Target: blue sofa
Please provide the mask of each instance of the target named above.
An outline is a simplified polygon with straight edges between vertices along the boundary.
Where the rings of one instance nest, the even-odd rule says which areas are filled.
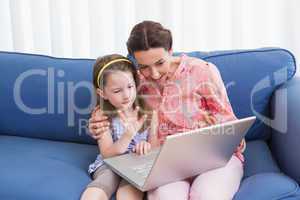
[[[88,134],[85,128],[89,113],[94,105],[93,94],[93,89],[91,84],[93,59],[70,59],[28,54],[7,52],[0,52],[0,95],[1,99],[0,108],[0,200],[14,200],[18,199],[27,200],[37,199],[42,200],[78,200],[85,187],[91,180],[87,172],[88,165],[94,160],[98,151],[94,141]],[[247,134],[247,149],[245,153],[246,160],[244,177],[239,190],[235,196],[234,200],[300,200],[300,192],[298,184],[300,180],[300,124],[298,120],[300,116],[299,94],[300,88],[300,79],[293,77],[296,70],[295,58],[289,51],[277,48],[264,48],[263,49],[202,52],[191,52],[187,54],[204,59],[217,65],[227,88],[229,97],[235,113],[239,118],[256,115],[257,119],[254,125]]]

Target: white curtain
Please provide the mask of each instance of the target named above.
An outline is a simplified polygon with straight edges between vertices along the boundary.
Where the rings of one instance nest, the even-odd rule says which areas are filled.
[[[256,48],[270,46],[276,46],[291,50],[300,59],[300,11],[300,0],[165,0],[0,0],[0,50],[35,53],[61,57],[73,57],[95,58],[100,55],[114,52],[117,53],[126,54],[126,40],[133,25],[144,20],[153,20],[161,22],[164,26],[169,27],[174,35],[174,51],[186,51],[199,50],[208,51],[215,50]]]

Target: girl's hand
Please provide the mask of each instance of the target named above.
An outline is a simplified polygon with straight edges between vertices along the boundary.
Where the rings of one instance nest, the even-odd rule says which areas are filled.
[[[152,114],[150,126],[150,129],[148,133],[149,134],[148,136],[148,140],[150,143],[152,147],[158,147],[160,146],[160,142],[158,138],[158,128],[159,124],[158,113],[155,109],[154,111],[153,109]]]
[[[104,133],[109,130],[110,126],[110,124],[108,120],[108,117],[104,115],[102,111],[99,106],[96,106],[93,110],[91,114],[91,118],[89,120],[88,126],[91,137],[92,137],[97,140],[101,139],[101,138],[103,134]]]
[[[146,121],[147,115],[143,115],[142,117],[138,118],[138,115],[139,107],[136,107],[133,112],[129,114],[130,113],[126,113],[123,111],[118,110],[118,114],[125,129],[125,133],[129,134],[132,137],[141,129],[145,121]]]
[[[141,142],[137,144],[133,150],[133,152],[137,153],[139,155],[144,155],[150,152],[151,148],[151,144],[149,142],[145,141],[141,141]]]
[[[152,114],[150,126],[150,134],[156,136],[157,136],[158,128],[159,124],[158,113],[155,109],[154,111],[153,109]]]

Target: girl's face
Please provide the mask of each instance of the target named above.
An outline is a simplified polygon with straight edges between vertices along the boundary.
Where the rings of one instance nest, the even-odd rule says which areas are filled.
[[[143,51],[138,51],[134,52],[134,56],[139,66],[139,70],[143,76],[147,79],[151,79],[155,81],[157,81],[164,80],[169,72],[171,72],[171,66],[172,50],[167,51],[163,48],[151,48],[151,49]]]
[[[97,88],[97,93],[103,98],[111,103],[116,109],[125,110],[131,109],[135,100],[136,96],[136,85],[133,76],[131,72],[118,71],[114,71],[107,75],[106,79],[106,83],[103,89],[104,90],[98,89]]]

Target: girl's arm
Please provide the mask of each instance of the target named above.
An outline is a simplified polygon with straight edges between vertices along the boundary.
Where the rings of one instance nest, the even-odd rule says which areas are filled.
[[[147,113],[151,113],[151,118],[149,123],[147,123],[147,126],[149,126],[148,131],[148,135],[147,142],[151,144],[151,148],[159,147],[160,146],[160,142],[158,138],[158,131],[159,123],[158,114],[157,110],[155,110],[148,105],[145,99],[142,99],[142,103],[144,111]],[[149,121],[149,118],[148,119]]]
[[[160,143],[157,136],[158,119],[157,112],[153,110],[150,125],[150,126],[148,129],[148,137],[146,142],[146,140],[142,141],[135,146],[133,150],[133,152],[137,153],[139,155],[144,155],[146,154],[152,149],[160,146]]]
[[[157,133],[158,133],[158,127],[159,123],[158,119],[158,115],[157,111],[153,111],[152,114],[148,136],[148,141],[151,145],[152,148],[159,147],[160,145],[160,141],[159,141]]]
[[[106,158],[115,156],[120,155],[126,152],[129,144],[131,141],[134,135],[127,132],[126,132],[122,135],[120,139],[115,142],[113,142],[112,136],[110,132],[111,131],[107,131],[103,133],[101,139],[98,140],[98,147],[100,151],[103,158]]]
[[[137,107],[136,107],[133,112],[133,116],[128,116],[122,111],[118,111],[119,116],[122,124],[125,130],[121,137],[121,138],[114,142],[113,141],[112,137],[109,131],[104,132],[100,140],[98,140],[98,144],[101,154],[104,158],[111,157],[122,154],[126,152],[131,141],[137,132],[140,130],[146,119],[146,115],[141,116],[143,117],[138,118],[138,112],[139,108]]]

